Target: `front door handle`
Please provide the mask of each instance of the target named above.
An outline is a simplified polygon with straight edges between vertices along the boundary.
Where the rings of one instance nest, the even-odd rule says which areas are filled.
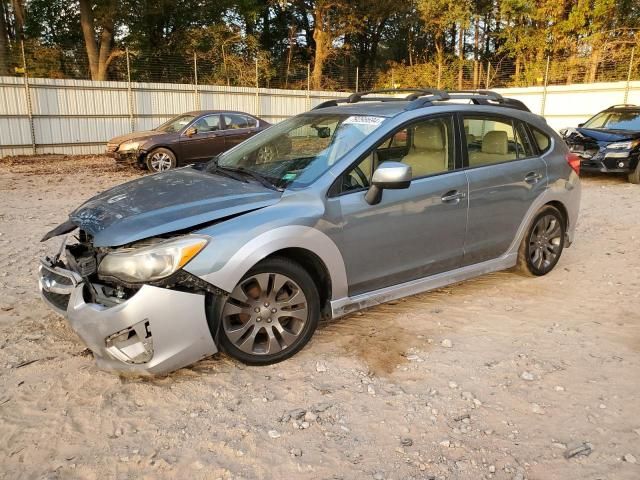
[[[458,191],[459,190],[452,190],[442,195],[441,199],[443,203],[459,203],[460,200],[466,197],[466,193]]]
[[[538,173],[534,172],[531,172],[526,175],[524,179],[526,183],[530,184],[534,184],[538,182],[538,181],[542,179],[542,175]]]

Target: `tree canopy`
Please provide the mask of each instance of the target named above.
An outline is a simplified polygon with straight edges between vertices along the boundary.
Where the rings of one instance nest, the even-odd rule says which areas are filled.
[[[634,0],[379,0],[375,2],[357,0],[0,0],[0,75],[21,73],[23,40],[29,75],[58,78],[88,78],[96,80],[119,80],[127,78],[127,67],[134,81],[195,82],[194,63],[201,83],[249,86],[304,88],[350,89],[377,86],[428,86],[476,88],[492,85],[536,85],[543,80],[547,57],[554,59],[549,73],[553,81],[567,83],[626,78],[632,49],[640,45],[640,2]],[[639,48],[632,67],[635,75],[640,57]]]

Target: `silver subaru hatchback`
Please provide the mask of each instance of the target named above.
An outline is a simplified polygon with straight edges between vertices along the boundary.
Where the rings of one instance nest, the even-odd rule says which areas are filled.
[[[44,236],[43,240],[65,234],[59,253],[41,260],[38,283],[43,300],[63,315],[94,354],[100,368],[162,375],[222,350],[242,362],[261,366],[290,358],[309,342],[321,318],[336,318],[364,308],[512,266],[537,277],[551,271],[573,239],[580,202],[579,161],[541,117],[530,113],[523,104],[489,91],[457,92],[417,89],[400,98],[397,91],[365,92],[325,104],[271,127],[207,163],[152,175],[120,185],[92,198],[70,214],[68,220]]]

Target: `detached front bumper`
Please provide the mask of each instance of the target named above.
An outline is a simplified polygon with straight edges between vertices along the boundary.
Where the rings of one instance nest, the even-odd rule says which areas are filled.
[[[94,354],[98,367],[108,370],[154,374],[164,374],[188,365],[217,352],[206,318],[204,295],[145,285],[129,299],[113,306],[85,302],[84,290],[87,286],[75,272],[58,267],[51,267],[44,260],[39,269],[39,290],[44,301],[53,309],[66,317],[70,325]]]

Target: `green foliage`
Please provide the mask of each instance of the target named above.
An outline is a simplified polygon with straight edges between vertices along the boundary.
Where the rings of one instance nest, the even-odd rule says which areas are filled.
[[[474,88],[503,85],[538,85],[544,82],[547,56],[553,58],[548,74],[550,83],[566,83],[627,78],[631,48],[639,46],[640,2],[634,0],[357,0],[91,0],[96,45],[101,45],[103,30],[113,30],[113,36],[107,36],[107,79],[124,80],[130,74],[133,81],[195,82],[194,61],[198,64],[199,83],[254,86],[257,79],[261,86],[306,88],[308,67],[314,84],[317,88],[354,89],[358,67],[358,88],[378,86],[429,86]],[[29,75],[59,78],[90,78],[88,55],[81,27],[79,0],[0,0],[0,73],[12,73],[22,62],[20,40],[23,34]],[[639,75],[640,47],[631,74]],[[129,51],[128,70],[125,49]]]

